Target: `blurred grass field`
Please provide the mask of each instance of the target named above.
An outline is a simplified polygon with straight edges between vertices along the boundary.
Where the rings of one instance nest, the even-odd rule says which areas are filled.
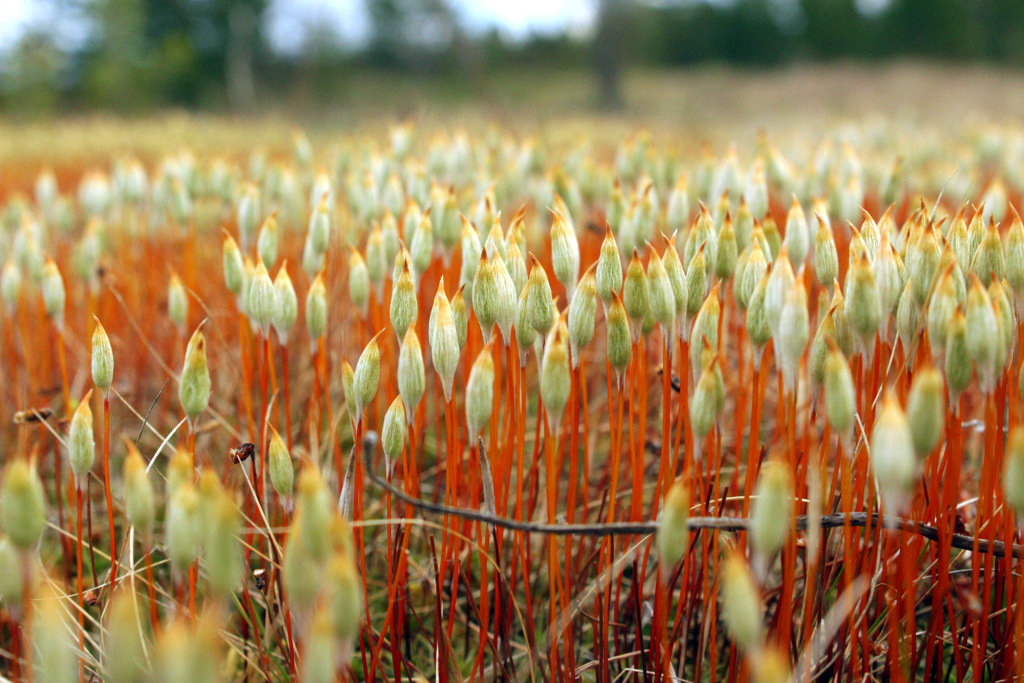
[[[775,141],[815,139],[807,132],[849,123],[914,129],[918,135],[946,135],[985,123],[1009,123],[1024,114],[1024,81],[1011,71],[977,67],[898,63],[873,65],[842,64],[761,71],[710,66],[683,71],[630,72],[625,76],[625,105],[616,111],[601,111],[594,106],[594,84],[591,72],[526,69],[499,79],[454,81],[365,71],[350,77],[342,90],[318,98],[319,104],[307,107],[264,100],[264,114],[250,118],[171,111],[139,118],[93,115],[26,121],[0,120],[0,191],[25,190],[43,165],[70,169],[100,162],[129,150],[146,161],[182,146],[200,145],[210,153],[233,156],[257,147],[272,153],[288,149],[291,130],[301,126],[316,145],[370,132],[380,132],[394,121],[413,119],[426,129],[496,125],[522,136],[542,133],[554,139],[578,137],[582,127],[599,129],[610,144],[640,127],[681,146],[682,153],[705,142],[716,146],[753,140],[759,130],[767,131]]]

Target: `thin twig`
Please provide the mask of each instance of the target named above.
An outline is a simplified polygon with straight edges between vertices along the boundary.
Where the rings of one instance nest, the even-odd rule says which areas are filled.
[[[620,522],[585,524],[554,524],[519,521],[464,508],[429,502],[406,494],[378,476],[372,466],[372,457],[378,442],[376,433],[371,431],[363,437],[363,455],[367,473],[372,482],[400,500],[426,512],[441,515],[453,515],[467,520],[481,522],[503,528],[529,533],[562,536],[592,536],[596,537],[622,535],[653,534],[658,530],[658,522]],[[687,524],[690,530],[742,531],[747,529],[750,523],[749,517],[690,517]],[[841,513],[820,516],[820,528],[838,528],[848,524],[853,527],[865,527],[870,519],[872,527],[879,523],[880,515],[876,513],[854,512],[847,516]],[[889,528],[916,534],[933,541],[939,540],[940,530],[920,522],[892,517],[882,517],[881,521]],[[1002,557],[1005,553],[1004,542],[978,539],[977,552]],[[974,550],[975,538],[964,534],[951,534],[951,547],[966,550]],[[799,516],[795,521],[797,531],[807,530],[808,516]],[[1024,558],[1024,546],[1013,544],[1013,557]]]

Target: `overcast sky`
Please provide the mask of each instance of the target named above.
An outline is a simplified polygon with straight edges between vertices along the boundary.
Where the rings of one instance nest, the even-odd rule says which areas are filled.
[[[568,29],[575,33],[585,33],[591,27],[596,0],[449,0],[462,18],[464,26],[471,31],[483,31],[496,26],[510,39],[523,38],[534,32],[553,33]],[[328,20],[343,38],[356,43],[366,37],[368,28],[364,0],[271,0],[267,27],[273,47],[287,51],[295,49],[301,44],[304,26]],[[0,0],[0,51],[11,45],[24,29],[32,25],[54,25],[55,21],[51,4],[45,0]],[[64,20],[61,27],[71,40],[81,39],[85,32],[73,21]]]

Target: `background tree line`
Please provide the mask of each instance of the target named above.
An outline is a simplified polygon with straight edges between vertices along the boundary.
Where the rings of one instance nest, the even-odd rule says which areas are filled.
[[[28,29],[0,60],[0,101],[6,113],[35,113],[101,109],[133,114],[167,106],[241,112],[265,109],[285,103],[322,105],[355,74],[394,71],[470,84],[519,69],[594,69],[599,100],[610,105],[618,99],[618,77],[624,67],[682,67],[711,62],[756,67],[777,67],[797,62],[910,58],[959,62],[986,62],[1017,67],[1024,64],[1024,6],[1017,0],[891,0],[867,14],[855,0],[738,0],[710,3],[697,0],[594,0],[597,19],[591,37],[534,35],[523,41],[507,42],[497,30],[470,36],[447,0],[363,0],[370,23],[369,38],[358,45],[346,45],[331,25],[321,23],[307,27],[300,50],[285,54],[273,51],[265,32],[270,0],[50,0],[77,12],[88,26],[88,38],[71,50],[45,25]]]

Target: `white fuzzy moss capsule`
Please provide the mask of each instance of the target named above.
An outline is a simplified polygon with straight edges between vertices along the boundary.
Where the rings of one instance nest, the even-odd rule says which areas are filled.
[[[364,258],[356,249],[352,247],[349,258],[349,272],[348,285],[350,299],[358,311],[365,315],[371,289],[368,269]]]
[[[675,300],[672,285],[660,256],[652,248],[647,268],[647,276],[650,299],[650,309],[654,318],[661,326],[667,340],[674,327],[676,311]]]
[[[441,381],[446,401],[451,400],[454,377],[459,362],[460,348],[457,329],[453,319],[450,303],[440,287],[434,303],[435,311],[432,315],[435,323],[431,326],[430,343],[433,365]]]
[[[22,280],[21,276],[21,272],[17,264],[12,260],[8,260],[5,264],[0,277],[0,295],[9,312],[13,315],[16,308],[20,296]]]
[[[781,549],[793,527],[793,501],[794,493],[793,478],[786,464],[778,460],[770,460],[763,468],[759,474],[753,502],[751,507],[749,532],[751,544],[763,558],[769,558]]]
[[[811,382],[815,388],[823,387],[824,381],[825,365],[829,349],[829,341],[835,342],[835,327],[833,313],[833,309],[827,307],[827,295],[823,290],[819,295],[818,311],[827,311],[820,317],[818,327],[810,344],[808,351],[807,365]]]
[[[669,239],[662,257],[662,262],[671,286],[675,309],[675,315],[678,322],[686,316],[687,296],[686,274],[673,239]]]
[[[526,322],[540,335],[547,335],[555,321],[555,309],[550,285],[547,274],[537,259],[533,256],[533,263],[531,267],[525,291],[526,293],[525,304],[526,308],[524,313]]]
[[[497,317],[496,322],[502,335],[502,339],[507,346],[510,342],[512,328],[515,322],[517,310],[517,297],[518,293],[502,258],[495,255],[495,273],[498,296]]]
[[[757,283],[748,302],[745,323],[747,333],[751,341],[758,350],[762,349],[771,338],[771,329],[765,307],[765,296],[770,276],[767,271]],[[755,364],[760,362],[760,352],[754,354]]]
[[[303,650],[299,672],[301,683],[332,683],[337,679],[335,675],[342,657],[335,633],[329,608],[322,603],[312,616]]]
[[[326,332],[327,318],[326,289],[323,279],[323,274],[319,273],[314,279],[307,294],[305,304],[305,318],[307,330],[312,345]]]
[[[248,302],[247,307],[248,313],[253,322],[257,325],[264,336],[269,335],[276,305],[276,295],[273,283],[263,263],[258,261],[248,291]]]
[[[209,506],[210,508],[205,516],[205,526],[203,530],[204,560],[208,584],[213,595],[226,598],[236,592],[242,584],[244,563],[239,535],[241,528],[241,516],[235,501],[221,489]]]
[[[647,314],[650,307],[650,294],[647,276],[636,249],[634,249],[632,257],[628,265],[622,291],[623,304],[632,324],[635,333],[639,328]]]
[[[957,268],[956,264],[950,264],[945,273],[941,276],[929,301],[926,317],[926,322],[933,359],[941,358],[945,345],[945,331],[954,312],[961,303],[955,293],[954,283],[951,270]]]
[[[783,246],[785,246],[792,263],[799,265],[804,263],[810,246],[809,232],[806,217],[798,199],[794,195],[787,217],[784,232]]]
[[[326,193],[319,200],[315,208],[311,214],[308,229],[308,239],[312,249],[317,253],[321,254],[325,253],[329,244],[331,231],[331,214]]]
[[[106,637],[104,643],[104,680],[110,683],[129,683],[145,680],[146,666],[145,648],[142,629],[138,627],[134,588],[119,588],[114,592],[106,616]]]
[[[6,605],[13,616],[18,617],[25,589],[24,579],[21,566],[22,562],[19,551],[6,536],[0,536],[0,601]]]
[[[722,408],[724,393],[721,375],[717,367],[717,362],[713,362],[703,369],[695,388],[693,396],[690,401],[690,417],[694,436],[699,441],[703,440],[710,432],[713,427]]]
[[[44,491],[35,464],[19,458],[10,461],[5,470],[2,486],[0,486],[0,527],[14,545],[22,551],[26,551],[36,546],[46,525],[46,505]]]
[[[277,260],[279,244],[279,226],[276,216],[276,212],[272,212],[266,219],[261,226],[257,240],[257,252],[260,260],[267,269],[271,268]]]
[[[717,349],[719,341],[718,331],[721,314],[721,305],[720,292],[721,282],[717,282],[701,306],[694,321],[690,336],[690,344],[693,349],[700,350],[705,340],[711,348]],[[694,375],[696,378],[702,367],[699,353],[692,353],[691,362]]]
[[[32,663],[31,679],[40,683],[67,683],[76,680],[76,651],[70,624],[66,622],[60,597],[45,583],[42,594],[34,599],[35,606],[31,626],[30,640],[34,650],[28,654]]]
[[[59,329],[63,329],[63,322],[66,298],[65,289],[63,279],[57,266],[52,259],[47,258],[44,268],[41,288],[44,305],[47,315]]]
[[[220,646],[221,640],[218,627],[210,615],[202,615],[195,624],[191,624],[182,619],[176,620],[162,632],[157,644],[154,660],[154,679],[166,683],[192,683],[205,680],[218,680],[225,668]]]
[[[570,303],[568,311],[568,330],[573,366],[578,368],[582,349],[590,342],[594,335],[597,301],[595,276],[592,267],[583,275]]]
[[[482,246],[477,228],[463,215],[460,220],[462,224],[460,241],[461,245],[461,259],[460,284],[471,286],[475,277],[482,252]]]
[[[618,294],[613,294],[613,300],[607,314],[607,338],[606,347],[608,360],[612,368],[620,374],[624,372],[630,361],[632,349],[632,343],[628,317]]]
[[[99,320],[94,315],[95,325],[91,340],[91,371],[94,384],[102,392],[106,394],[112,384],[114,364],[114,360],[109,337]]]
[[[883,329],[887,329],[889,316],[896,311],[899,298],[902,292],[903,284],[902,272],[904,268],[897,254],[891,245],[886,232],[882,234],[877,254],[872,265],[878,286],[879,298],[882,315],[882,323]]]
[[[519,346],[521,362],[525,363],[526,352],[535,345],[539,337],[537,331],[530,323],[528,315],[529,313],[529,308],[527,304],[527,291],[525,288],[521,293],[517,305],[517,311],[515,327],[517,339],[517,345]]]
[[[560,212],[554,212],[550,236],[551,242],[552,266],[555,277],[564,285],[567,295],[571,298],[579,276],[580,258],[579,247],[574,230],[568,221],[568,217]]]
[[[241,295],[243,286],[245,282],[245,270],[242,255],[236,242],[231,235],[226,232],[222,244],[222,270],[226,288],[237,298]]]
[[[188,297],[185,289],[180,279],[177,274],[172,272],[168,286],[167,303],[168,316],[181,333],[187,324],[188,308]]]
[[[722,571],[722,615],[731,638],[744,653],[751,654],[762,648],[764,637],[761,597],[747,563],[739,553],[733,551],[726,556]]]
[[[410,262],[414,278],[418,282],[421,275],[429,267],[433,254],[433,229],[430,217],[430,209],[423,216],[417,225],[409,244],[409,250]]]
[[[72,417],[69,429],[67,446],[69,463],[75,476],[76,486],[81,490],[84,486],[85,480],[95,461],[95,449],[93,417],[90,405],[92,391],[90,390],[81,400]]]
[[[765,310],[774,338],[779,338],[782,311],[790,291],[796,283],[796,278],[785,246],[783,246],[777,258],[773,261],[765,294]]]
[[[386,468],[389,474],[394,465],[401,457],[402,449],[404,448],[407,425],[406,411],[402,400],[400,395],[393,400],[385,414],[381,430],[381,446],[386,458]]]
[[[564,320],[560,320],[551,331],[546,342],[540,370],[540,391],[551,430],[557,430],[568,401],[571,387],[568,353],[566,338],[568,334]]]
[[[236,214],[240,238],[243,248],[247,249],[253,240],[260,218],[260,211],[259,190],[255,184],[250,183],[245,189],[239,200]]]
[[[824,391],[826,414],[834,430],[841,435],[848,435],[853,426],[856,413],[856,394],[852,376],[846,359],[838,348],[833,348],[829,353],[825,361],[824,382]]]
[[[845,298],[846,304],[845,310],[852,329],[858,335],[863,348],[873,348],[874,336],[878,331],[882,318],[882,309],[875,274],[866,258],[859,258],[847,275]]]
[[[495,371],[492,354],[493,338],[481,351],[474,362],[466,385],[465,404],[467,429],[470,440],[475,439],[486,425],[491,415],[493,407],[493,390]]]
[[[985,392],[991,391],[995,384],[998,355],[999,333],[997,317],[987,292],[976,274],[970,273],[971,285],[968,293],[965,313],[966,321],[966,341],[968,356],[975,365],[981,390]]]
[[[383,330],[371,339],[364,348],[358,360],[354,371],[353,382],[353,389],[357,413],[357,417],[361,415],[366,407],[371,403],[377,391],[380,373],[380,349],[377,341]]]
[[[618,247],[610,226],[606,224],[605,236],[602,243],[595,273],[595,279],[598,295],[607,307],[611,303],[613,294],[621,292],[623,281],[623,272]]]
[[[148,543],[151,539],[152,531],[155,518],[155,493],[147,472],[145,463],[133,442],[126,441],[128,451],[123,464],[123,475],[126,517],[129,523],[134,526],[140,537]]]
[[[468,335],[468,321],[469,317],[467,309],[466,301],[463,295],[463,289],[461,286],[455,293],[450,300],[451,314],[456,327],[457,337],[460,349],[466,346]]]
[[[397,376],[398,389],[405,406],[405,414],[410,424],[413,419],[418,405],[425,391],[425,370],[421,346],[417,335],[414,329],[410,327],[405,334],[399,353]]]
[[[766,259],[760,242],[755,240],[751,244],[749,248],[749,254],[743,262],[742,269],[738,267],[734,282],[734,292],[741,310],[746,310],[757,284],[768,270],[768,263]]]
[[[780,363],[788,391],[794,391],[801,358],[806,348],[809,337],[809,321],[806,292],[803,285],[803,281],[799,280],[789,291],[780,316],[779,333],[777,339]]]
[[[1007,442],[1003,468],[1002,483],[1003,491],[1006,501],[1018,515],[1024,514],[1024,427],[1015,427],[1010,433]]]
[[[399,339],[403,338],[407,330],[415,326],[418,314],[418,305],[415,286],[410,272],[407,263],[393,288],[389,310],[392,326]]]
[[[896,319],[897,334],[905,350],[910,351],[916,348],[916,344],[918,340],[918,329],[921,313],[921,307],[916,298],[912,281],[908,280],[905,285],[897,306]],[[943,329],[938,336],[942,338],[944,346],[945,334]],[[934,344],[935,337],[930,337],[930,341]]]
[[[357,636],[364,611],[362,601],[363,588],[350,555],[339,551],[328,564],[327,571],[328,583],[330,587],[328,603],[334,636],[342,642],[342,652],[351,652],[352,642]]]
[[[686,482],[677,479],[668,490],[662,511],[658,521],[658,529],[656,539],[659,562],[662,569],[662,579],[668,582],[673,567],[681,560],[687,549],[689,540],[688,520],[689,516],[689,498]]]
[[[168,558],[174,571],[179,573],[184,571],[198,557],[202,534],[199,496],[193,484],[187,481],[179,486],[171,495],[168,501],[165,523],[165,540]]]
[[[1019,303],[1024,297],[1024,224],[1016,210],[1011,204],[1013,219],[1006,236],[1004,248],[1005,262],[1005,274],[1008,282],[1013,291],[1015,299],[1018,303],[1017,310],[1021,309]]]
[[[832,231],[828,227],[823,219],[817,216],[818,228],[815,237],[813,255],[813,263],[818,280],[825,287],[830,287],[839,274],[838,269],[838,255]]]
[[[279,269],[274,281],[275,304],[271,322],[281,344],[286,346],[291,331],[294,326],[298,316],[298,307],[297,296],[292,282],[287,270],[287,261],[284,261]]]
[[[939,240],[934,229],[925,228],[916,243],[911,242],[907,244],[907,254],[905,260],[907,267],[908,277],[914,281],[915,287],[915,294],[922,305],[926,300],[934,279],[938,272],[938,265],[941,259],[941,249],[939,245]],[[913,267],[909,266],[913,260]],[[848,293],[846,298],[850,298]]]
[[[942,439],[945,423],[945,400],[944,383],[941,373],[933,367],[926,367],[916,372],[911,387],[907,404],[907,417],[913,439],[914,448],[918,458],[924,458],[936,448]]]
[[[905,414],[891,390],[887,390],[879,413],[876,418],[870,444],[871,464],[883,502],[889,514],[902,510],[908,501],[917,471],[917,461],[914,454],[913,437]]]
[[[190,339],[187,345],[179,387],[179,401],[188,419],[193,423],[198,416],[207,408],[212,388],[207,359],[205,337],[198,327]]]
[[[499,289],[497,281],[496,266],[497,262],[493,259],[488,259],[484,253],[481,257],[472,286],[473,308],[479,322],[484,339],[489,340],[492,329],[498,320],[499,312]]]
[[[970,263],[971,272],[977,276],[987,288],[993,276],[997,279],[1001,279],[1005,275],[1006,265],[1002,242],[996,224],[990,221],[987,229]]]
[[[967,329],[966,318],[961,310],[957,310],[951,317],[946,331],[945,352],[945,374],[951,402],[954,406],[958,405],[960,395],[966,390],[970,383],[973,372],[973,368],[967,346]]]
[[[507,249],[507,256],[505,260],[506,268],[514,285],[514,289],[517,294],[522,292],[526,288],[529,277],[526,262],[519,248],[518,243],[510,242]]]
[[[294,468],[291,456],[284,440],[277,431],[271,426],[271,436],[268,451],[268,473],[275,492],[285,501],[290,501],[294,487]]]
[[[727,213],[718,236],[717,256],[714,268],[715,275],[722,280],[726,280],[732,276],[736,268],[738,256],[738,246],[731,216]]]

